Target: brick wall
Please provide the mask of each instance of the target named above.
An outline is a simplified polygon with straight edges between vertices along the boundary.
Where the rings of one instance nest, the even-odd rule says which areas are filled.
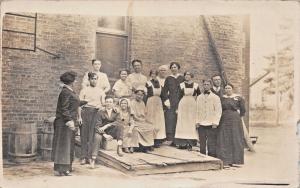
[[[80,84],[83,74],[90,66],[90,60],[94,57],[96,19],[91,17],[60,15],[52,15],[38,14],[37,25],[37,47],[44,49],[55,54],[61,54],[65,58],[53,59],[52,56],[37,49],[36,52],[6,49],[3,49],[2,78],[2,115],[3,117],[2,122],[4,134],[3,139],[3,150],[5,155],[7,151],[7,134],[5,134],[10,126],[15,125],[21,125],[35,123],[39,125],[48,117],[55,115],[56,104],[59,92],[58,86],[59,76],[64,72],[70,70],[76,71],[79,75],[78,82],[75,90],[78,92],[80,88]],[[6,15],[3,21],[3,28],[29,32],[34,32],[34,25],[32,19]],[[3,32],[3,46],[29,48],[33,48],[33,40],[27,38],[22,34],[14,34],[13,38],[9,33]]]
[[[206,77],[211,77],[213,74],[218,73],[218,69],[215,55],[209,41],[207,30],[205,30],[203,20],[199,17],[196,16],[192,17],[136,17],[132,19],[131,48],[131,58],[138,58],[143,60],[144,64],[144,71],[147,75],[150,68],[156,68],[162,64],[168,64],[172,61],[178,61],[182,66],[182,72],[185,70],[191,70],[196,73],[195,78],[197,82]],[[243,25],[243,16],[205,16],[210,24],[212,35],[216,41],[217,48],[223,60],[228,79],[236,86],[238,93],[242,93],[242,87],[245,76],[245,65],[246,59],[242,58],[244,44],[241,42],[244,36]]]

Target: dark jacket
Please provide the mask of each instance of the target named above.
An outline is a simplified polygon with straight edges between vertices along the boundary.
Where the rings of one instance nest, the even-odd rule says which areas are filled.
[[[103,110],[98,111],[95,118],[96,120],[96,128],[102,127],[109,123],[113,123],[114,122],[119,121],[121,120],[120,115],[120,113],[113,109],[110,117],[109,117],[107,112],[105,109]]]
[[[80,104],[79,98],[74,91],[72,91],[66,87],[64,87],[61,92],[58,99],[57,106],[56,114],[56,118],[54,122],[54,131],[53,146],[52,159],[56,164],[71,165],[72,161],[73,161],[74,151],[75,136],[75,132],[66,126],[65,122],[72,120],[76,123],[78,112],[78,108]]]
[[[78,112],[78,108],[80,104],[80,100],[79,98],[74,91],[72,91],[66,87],[63,87],[58,99],[56,113],[56,117],[57,119],[61,119],[65,122],[70,121],[72,120],[75,121],[77,120]]]

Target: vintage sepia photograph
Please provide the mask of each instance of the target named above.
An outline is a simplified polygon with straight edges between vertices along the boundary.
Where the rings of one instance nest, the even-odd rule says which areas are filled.
[[[69,187],[102,187],[113,188],[118,187],[223,188],[269,188],[274,187],[297,188],[299,184],[300,95],[299,56],[299,45],[300,3],[295,1],[262,1],[258,2],[240,1],[145,1],[139,0],[115,1],[17,1],[1,1],[1,126],[1,187],[28,187],[32,188]]]

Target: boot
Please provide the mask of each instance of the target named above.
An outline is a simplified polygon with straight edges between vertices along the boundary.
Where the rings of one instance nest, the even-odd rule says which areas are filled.
[[[123,144],[122,140],[118,140],[117,143],[118,144],[117,148],[117,152],[118,156],[122,157],[123,156],[122,149],[122,142]]]
[[[122,157],[123,155],[122,151],[122,147],[123,146],[119,145],[117,147],[117,152],[118,156]]]
[[[95,167],[95,158],[93,156],[91,160],[90,158],[90,164],[92,169],[96,168]]]

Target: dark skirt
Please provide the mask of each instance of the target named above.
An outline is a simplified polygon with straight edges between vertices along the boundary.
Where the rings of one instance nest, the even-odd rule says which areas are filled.
[[[165,125],[166,135],[166,139],[169,141],[174,141],[175,133],[176,131],[177,117],[176,109],[174,108],[170,108],[172,109],[167,109],[165,112]]]
[[[74,159],[75,136],[75,132],[68,128],[63,120],[64,119],[56,119],[54,122],[54,133],[53,142],[52,159],[54,162],[54,170],[62,172],[63,171],[71,170],[72,166],[72,163]]]
[[[228,110],[224,110],[226,111],[223,111],[222,116],[220,122],[219,131],[217,141],[217,157],[222,160],[224,165],[235,164],[244,164],[244,135],[242,126],[242,122],[239,113],[236,111]]]

